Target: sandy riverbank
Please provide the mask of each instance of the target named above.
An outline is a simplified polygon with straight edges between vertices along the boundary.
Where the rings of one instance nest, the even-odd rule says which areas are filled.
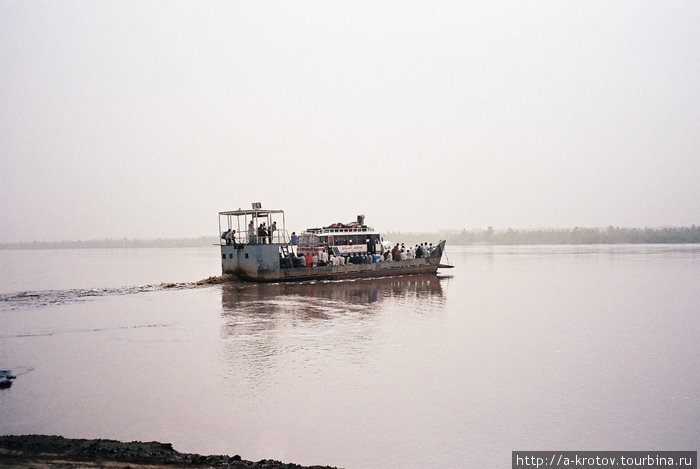
[[[240,456],[208,455],[181,453],[175,450],[170,443],[150,442],[132,442],[126,443],[113,440],[95,439],[69,439],[58,436],[36,435],[22,435],[20,436],[0,436],[0,468],[35,468],[39,469],[96,468],[123,469],[145,468],[152,469],[177,467],[196,468],[211,468],[286,469],[332,469],[328,466],[303,466],[271,460],[263,460],[255,462],[243,460]]]

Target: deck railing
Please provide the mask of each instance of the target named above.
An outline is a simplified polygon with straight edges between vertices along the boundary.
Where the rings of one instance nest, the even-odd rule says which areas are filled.
[[[258,236],[256,231],[256,235],[249,236],[247,232],[240,233],[236,232],[232,239],[232,243],[227,242],[224,238],[220,239],[220,245],[233,244],[237,245],[248,244],[290,244],[290,237],[286,230],[279,229],[274,231],[272,236]]]

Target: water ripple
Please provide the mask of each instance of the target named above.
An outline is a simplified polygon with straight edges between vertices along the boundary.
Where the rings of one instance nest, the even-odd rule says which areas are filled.
[[[137,325],[115,326],[108,327],[96,328],[69,329],[59,330],[48,330],[4,335],[0,335],[0,339],[16,338],[45,337],[53,336],[59,334],[85,333],[98,332],[110,332],[128,330],[154,328],[162,328],[171,327],[173,324],[141,324]]]
[[[99,288],[83,288],[59,290],[29,291],[0,294],[0,311],[11,311],[28,308],[39,308],[43,307],[78,303],[101,297],[117,295],[128,295],[169,290],[179,290],[207,286],[214,283],[205,280],[198,282],[149,284],[140,286],[130,286]]]

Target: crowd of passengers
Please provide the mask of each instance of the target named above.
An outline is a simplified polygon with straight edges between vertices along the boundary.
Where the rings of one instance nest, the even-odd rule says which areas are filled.
[[[286,268],[295,267],[300,268],[305,267],[328,266],[336,266],[350,264],[368,264],[380,262],[388,262],[399,261],[418,258],[427,257],[433,252],[436,247],[426,242],[414,247],[406,247],[403,243],[395,245],[392,250],[387,250],[382,254],[358,252],[346,255],[337,256],[325,250],[304,254],[296,255],[292,253],[287,257],[281,259],[281,266]]]
[[[256,229],[252,220],[251,220],[248,226],[247,234],[248,236],[248,242],[251,244],[272,244],[274,234],[277,229],[276,221],[273,221],[269,227],[267,226],[265,222],[261,223]],[[225,240],[227,245],[236,245],[236,230],[229,229],[221,234],[221,239]]]
[[[406,247],[404,243],[398,243],[390,250],[386,250],[383,254],[369,253],[353,253],[337,256],[326,250],[298,256],[292,252],[289,257],[280,259],[282,267],[310,267],[330,265],[334,266],[350,264],[368,264],[382,262],[400,261],[424,257],[428,257],[436,247],[431,243],[424,242],[419,245]],[[253,244],[272,244],[273,235],[277,228],[274,221],[268,228],[264,222],[255,229],[252,219],[248,226],[248,243]],[[220,235],[227,245],[236,245],[236,230],[229,229]],[[298,237],[294,231],[291,236],[291,245],[298,245]]]

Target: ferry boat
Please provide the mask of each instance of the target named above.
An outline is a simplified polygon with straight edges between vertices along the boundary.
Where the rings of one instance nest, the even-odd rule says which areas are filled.
[[[290,236],[286,229],[284,211],[263,209],[260,203],[253,203],[250,210],[238,210],[219,212],[219,225],[222,273],[232,275],[242,280],[268,282],[338,279],[436,273],[438,267],[452,267],[440,263],[445,247],[444,239],[436,244],[431,252],[426,251],[424,256],[403,260],[388,260],[384,260],[386,251],[391,249],[390,244],[383,241],[381,234],[364,224],[364,216],[360,215],[351,223],[335,223],[325,227],[307,229],[298,236],[294,233]],[[320,265],[300,266],[298,260],[307,254],[315,254],[323,259]]]

